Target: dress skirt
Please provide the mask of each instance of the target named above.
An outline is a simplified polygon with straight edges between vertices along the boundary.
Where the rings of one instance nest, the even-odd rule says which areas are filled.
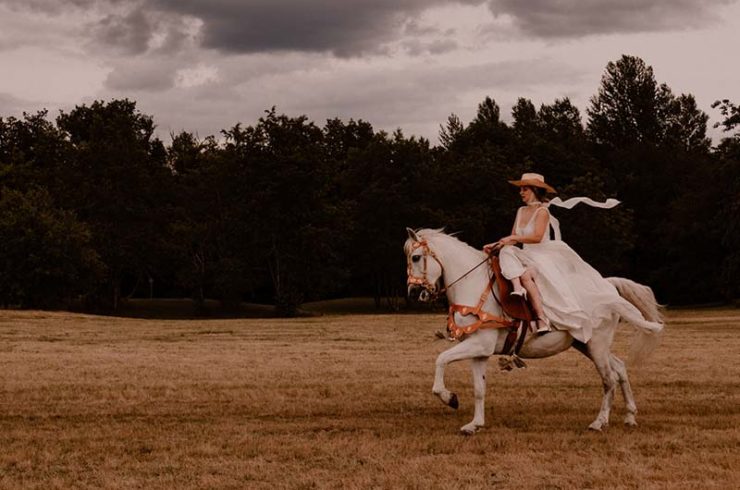
[[[535,282],[541,294],[544,313],[556,328],[567,331],[576,339],[585,343],[591,338],[593,330],[605,321],[616,320],[615,315],[621,316],[630,321],[646,322],[637,308],[619,295],[617,289],[564,242],[559,239],[532,244],[524,244],[522,249],[515,246],[505,246],[500,250],[499,259],[503,275],[509,280],[521,276],[528,267],[535,271]]]

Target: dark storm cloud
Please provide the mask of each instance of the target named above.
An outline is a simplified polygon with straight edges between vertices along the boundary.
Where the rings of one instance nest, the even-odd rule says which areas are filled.
[[[737,0],[707,0],[700,2],[693,0],[456,0],[167,0],[98,0],[97,6],[106,4],[117,13],[103,19],[95,32],[99,41],[132,52],[139,52],[146,47],[145,39],[152,34],[152,16],[172,22],[173,17],[197,19],[201,22],[201,46],[226,53],[251,53],[288,51],[311,52],[326,52],[345,57],[382,52],[391,42],[402,41],[411,54],[442,52],[454,48],[453,43],[440,32],[437,40],[419,39],[434,34],[435,26],[419,26],[418,20],[421,13],[434,7],[459,4],[477,5],[486,4],[495,15],[507,15],[523,34],[543,38],[570,38],[598,34],[681,30],[700,27],[718,18],[718,9]],[[92,0],[66,0],[75,6]]]
[[[87,32],[98,48],[112,47],[123,54],[140,54],[150,49],[150,42],[155,33],[167,32],[167,47],[173,51],[183,46],[183,21],[197,19],[201,29],[198,41],[203,47],[226,53],[263,53],[287,51],[332,53],[344,57],[383,52],[392,42],[401,41],[409,53],[440,53],[454,48],[453,42],[442,31],[433,39],[436,27],[418,25],[420,13],[435,7],[461,5],[487,5],[494,14],[507,16],[524,35],[544,38],[571,38],[597,34],[682,30],[704,26],[718,18],[720,8],[736,0],[527,0],[191,0],[0,0],[3,5],[53,15],[95,11],[99,18]]]
[[[596,34],[626,33],[682,30],[700,27],[718,19],[717,10],[721,7],[735,2],[736,0],[591,0],[581,0],[489,0],[489,7],[495,15],[510,15],[515,25],[526,34],[544,38],[570,38]]]
[[[312,0],[252,0],[248,2],[237,0],[156,0],[153,5],[162,10],[195,17],[203,21],[203,46],[225,52],[242,53],[281,51],[298,51],[331,52],[340,56],[353,56],[381,50],[384,44],[399,39],[405,22],[412,20],[421,12],[432,7],[448,4],[482,4],[485,0]]]
[[[123,14],[113,14],[107,15],[96,24],[92,29],[94,39],[102,44],[115,47],[127,54],[138,54],[146,51],[153,32],[154,24],[149,16],[140,7]]]
[[[163,30],[163,26],[182,24],[184,20],[197,20],[201,27],[199,40],[203,47],[226,53],[259,53],[288,51],[332,53],[343,57],[382,52],[388,44],[395,41],[434,34],[434,26],[418,27],[415,23],[421,13],[431,8],[448,5],[482,5],[486,0],[211,0],[0,0],[14,8],[51,15],[94,12],[98,17],[86,31],[96,49],[111,48],[123,54],[140,54],[146,51],[154,34]],[[420,51],[432,52],[441,50],[450,45],[449,41],[441,40],[429,48]]]

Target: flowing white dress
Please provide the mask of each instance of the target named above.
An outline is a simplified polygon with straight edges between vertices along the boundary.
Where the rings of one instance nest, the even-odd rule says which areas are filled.
[[[615,287],[602,276],[563,241],[550,239],[550,223],[540,243],[524,244],[522,249],[515,246],[506,246],[501,249],[499,259],[503,275],[509,280],[521,276],[527,267],[536,269],[535,281],[541,295],[544,313],[556,328],[567,331],[576,339],[586,343],[591,338],[593,329],[616,313],[628,320],[645,321],[643,316],[636,307],[620,296]],[[529,222],[521,224],[521,208],[517,215],[514,233],[521,236],[533,235],[535,230],[535,218],[538,213],[550,213],[546,207],[540,207],[533,213]]]

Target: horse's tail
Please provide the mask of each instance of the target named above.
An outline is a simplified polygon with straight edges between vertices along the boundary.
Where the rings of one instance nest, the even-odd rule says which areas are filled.
[[[638,363],[646,359],[655,349],[659,344],[664,325],[664,318],[661,310],[663,306],[658,303],[651,288],[628,279],[616,277],[606,278],[616,288],[620,295],[638,309],[643,318],[632,318],[633,315],[625,316],[625,320],[638,327],[636,336],[631,344],[629,358],[630,364]]]

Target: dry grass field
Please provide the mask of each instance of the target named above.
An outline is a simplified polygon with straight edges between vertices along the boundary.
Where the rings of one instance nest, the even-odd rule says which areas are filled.
[[[0,488],[450,488],[661,488],[670,489],[737,488],[740,480],[740,310],[673,310],[662,345],[646,365],[631,367],[631,378],[639,409],[637,429],[623,428],[624,403],[618,397],[608,431],[594,434],[585,429],[598,412],[601,385],[590,363],[574,351],[554,358],[531,362],[529,368],[504,374],[489,362],[486,429],[473,437],[458,436],[458,428],[472,418],[472,389],[468,365],[463,362],[448,369],[448,386],[461,397],[458,412],[444,406],[431,393],[435,356],[450,344],[433,338],[433,331],[443,326],[443,315],[331,315],[301,319],[159,320],[125,319],[63,313],[0,311]],[[617,352],[625,353],[630,329],[625,327],[617,340]]]

